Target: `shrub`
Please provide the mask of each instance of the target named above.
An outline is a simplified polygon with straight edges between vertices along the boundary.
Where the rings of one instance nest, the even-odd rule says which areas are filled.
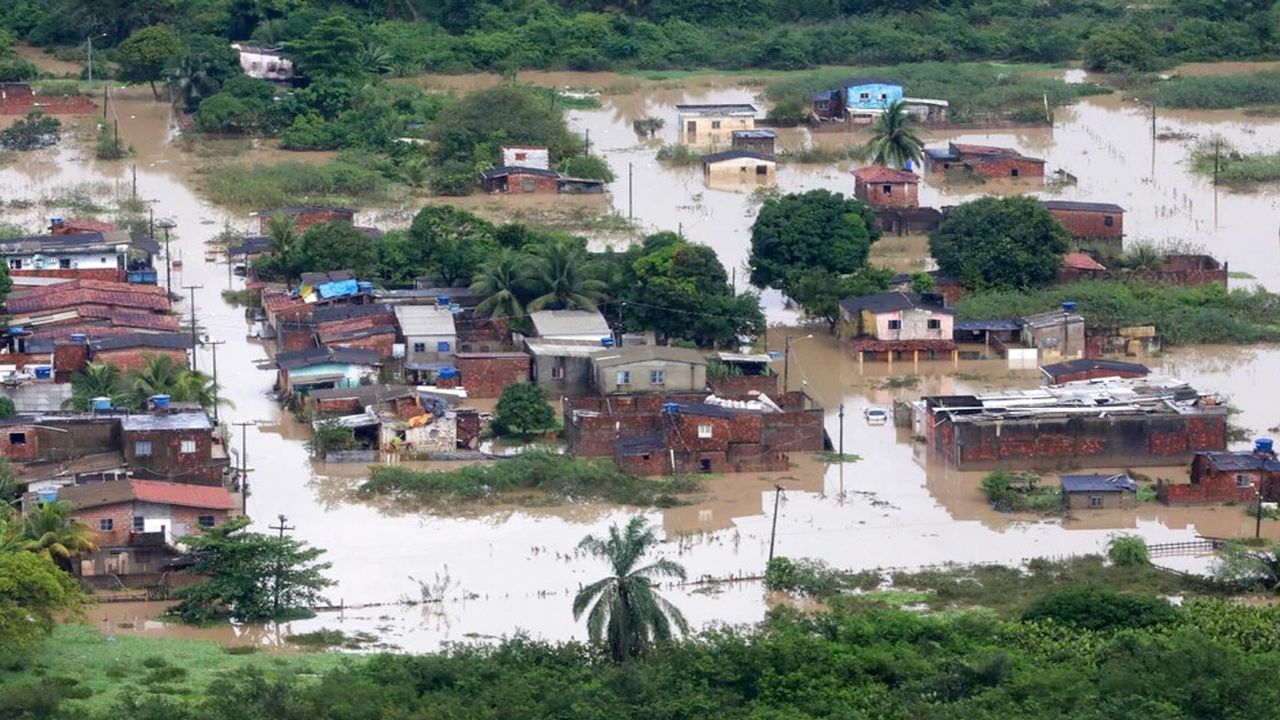
[[[1142,628],[1172,623],[1178,619],[1178,610],[1166,600],[1157,597],[1124,593],[1093,587],[1081,587],[1055,591],[1036,600],[1021,617],[1025,621],[1050,621],[1078,629],[1100,631],[1128,628]]]
[[[1122,567],[1133,567],[1146,566],[1150,564],[1149,552],[1146,543],[1141,537],[1130,535],[1121,535],[1111,539],[1108,545],[1107,555],[1112,564]]]

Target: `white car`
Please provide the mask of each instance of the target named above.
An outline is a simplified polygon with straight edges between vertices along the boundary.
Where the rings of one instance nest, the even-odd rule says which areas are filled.
[[[889,419],[889,412],[884,408],[876,406],[871,406],[864,409],[864,418],[869,425],[882,425],[887,423]]]

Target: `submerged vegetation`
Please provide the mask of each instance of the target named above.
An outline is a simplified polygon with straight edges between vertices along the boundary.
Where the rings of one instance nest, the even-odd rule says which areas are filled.
[[[370,478],[357,488],[355,496],[366,500],[382,497],[414,501],[428,506],[460,502],[525,502],[531,504],[599,500],[640,507],[668,507],[681,504],[679,495],[695,492],[702,486],[699,479],[688,476],[662,477],[642,477],[623,472],[610,460],[579,459],[542,451],[528,451],[515,457],[484,465],[475,465],[444,471],[418,471],[396,466],[374,466]]]
[[[283,207],[298,203],[363,205],[388,201],[391,197],[390,182],[370,165],[370,159],[360,155],[344,156],[322,163],[287,161],[271,165],[248,163],[234,163],[215,165],[202,172],[200,182],[213,202],[235,208]]]
[[[1219,138],[1212,138],[1196,145],[1191,152],[1192,166],[1196,173],[1215,180],[1220,183],[1232,185],[1247,185],[1276,182],[1280,180],[1280,151],[1248,153],[1240,150]]]
[[[1153,97],[1159,107],[1166,108],[1193,109],[1223,109],[1280,104],[1280,70],[1248,73],[1181,77],[1158,83]]]

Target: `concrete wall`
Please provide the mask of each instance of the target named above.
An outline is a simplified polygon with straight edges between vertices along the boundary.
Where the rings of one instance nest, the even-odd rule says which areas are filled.
[[[1025,346],[1037,348],[1042,361],[1061,358],[1068,359],[1084,357],[1085,349],[1085,340],[1084,323],[1079,321],[1059,323],[1035,328],[1023,328],[1021,340]]]
[[[549,152],[546,147],[528,147],[502,146],[500,150],[502,166],[515,167],[525,167],[546,170],[550,169]]]
[[[0,454],[15,463],[50,462],[61,462],[92,454],[111,452],[119,449],[120,436],[118,419],[110,417],[84,419],[73,422],[41,423],[36,425],[15,424],[0,428]]]
[[[704,173],[711,181],[747,181],[774,180],[776,173],[776,162],[743,157],[728,159],[704,165]]]
[[[871,315],[864,312],[864,327],[874,327],[874,336],[880,340],[949,340],[953,338],[953,330],[954,320],[953,315],[946,313],[936,313],[930,310],[921,308],[913,308],[899,311]],[[896,320],[901,324],[899,329],[890,329],[889,323]],[[930,320],[937,321],[939,327],[931,330],[928,324]]]
[[[732,147],[732,133],[737,130],[749,130],[755,128],[755,118],[750,116],[679,115],[679,131],[682,144],[708,145],[726,147]]]
[[[1074,510],[1109,509],[1131,509],[1136,507],[1136,495],[1131,492],[1080,492],[1066,493],[1065,496],[1068,508]],[[1093,498],[1098,498],[1101,504],[1096,506],[1092,503]]]
[[[457,334],[440,334],[438,335],[421,335],[405,336],[406,348],[406,363],[444,363],[451,362],[457,349]],[[442,352],[438,350],[439,343],[448,343],[449,350]],[[416,348],[420,343],[421,349]]]
[[[894,102],[903,100],[903,87],[899,85],[876,83],[848,86],[843,89],[844,100],[846,108],[853,111],[862,110],[883,110]]]
[[[147,527],[154,527],[156,523],[163,523],[171,539],[176,540],[184,536],[198,532],[199,517],[205,515],[213,516],[215,526],[225,524],[229,515],[227,510],[196,508],[139,502],[127,502],[75,511],[72,517],[85,523],[95,534],[95,541],[101,548],[129,546],[135,515],[147,519]],[[102,531],[100,521],[109,518],[112,522],[112,531]]]
[[[593,385],[590,357],[563,357],[543,355],[532,356],[532,368],[534,380],[552,398],[564,396],[574,397],[589,394]],[[561,378],[554,377],[558,368],[561,372]]]
[[[633,393],[702,391],[706,386],[706,366],[701,364],[681,363],[659,360],[649,360],[595,369],[595,386],[600,392],[607,393],[629,392]],[[662,382],[653,383],[652,372],[659,371],[663,374]],[[622,372],[630,376],[628,384],[621,385],[619,376]]]

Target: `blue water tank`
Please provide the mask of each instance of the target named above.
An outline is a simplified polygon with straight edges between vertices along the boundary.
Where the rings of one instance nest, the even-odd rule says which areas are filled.
[[[459,373],[457,369],[452,367],[446,367],[439,370],[437,374],[438,378],[445,379],[450,379],[458,377]]]
[[[23,334],[23,326],[9,326],[9,334],[14,335]]]
[[[87,338],[86,334],[80,333],[73,333],[69,335],[72,342],[82,343],[86,342]]]
[[[158,409],[167,409],[170,405],[171,396],[167,394],[158,394],[150,396],[149,399],[153,408]]]
[[[1274,444],[1273,439],[1269,438],[1259,438],[1255,440],[1255,450],[1259,453],[1272,453]]]
[[[441,295],[437,297],[437,305],[442,306],[446,306],[450,305],[450,297],[446,295]]]
[[[602,347],[610,348],[615,346],[614,338],[610,337],[604,337],[600,339],[600,343]]]
[[[373,282],[363,281],[358,281],[357,286],[358,290],[363,293],[366,292],[372,292],[374,288]]]
[[[673,414],[678,413],[680,409],[679,403],[673,402],[664,402],[663,405],[663,413]]]
[[[36,366],[34,369],[35,378],[40,379],[48,379],[52,377],[52,368],[49,366]]]
[[[108,411],[112,409],[113,403],[110,397],[101,396],[90,399],[91,409],[96,412],[103,411]]]
[[[906,160],[904,164],[904,170],[908,172],[913,172],[913,160]]]
[[[462,313],[462,308],[460,304],[456,303],[451,303],[449,306],[450,313],[454,315],[458,315]]]
[[[56,490],[43,490],[38,492],[37,495],[42,503],[51,503],[57,500],[58,496],[58,491]]]
[[[1064,312],[1071,313],[1075,312],[1077,307],[1077,303],[1073,301],[1067,301],[1062,303],[1062,308]]]

